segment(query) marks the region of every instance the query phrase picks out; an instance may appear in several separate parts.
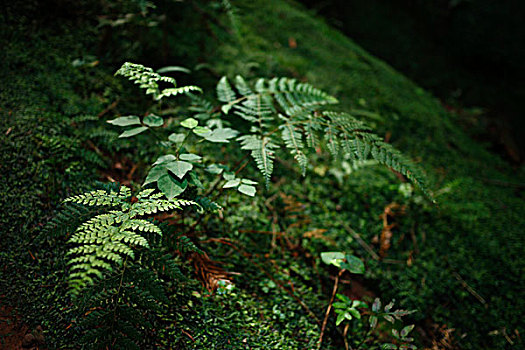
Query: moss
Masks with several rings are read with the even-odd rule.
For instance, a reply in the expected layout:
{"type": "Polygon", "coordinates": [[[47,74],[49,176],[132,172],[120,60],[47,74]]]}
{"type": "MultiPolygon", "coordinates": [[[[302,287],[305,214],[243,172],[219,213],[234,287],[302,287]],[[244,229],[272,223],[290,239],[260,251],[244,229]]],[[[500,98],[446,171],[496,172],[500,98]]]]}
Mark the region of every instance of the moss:
{"type": "MultiPolygon", "coordinates": [[[[338,184],[330,174],[280,187],[312,203],[307,212],[315,227],[327,227],[327,236],[337,244],[302,239],[305,250],[314,255],[328,248],[366,253],[341,228],[342,222],[356,227],[368,241],[382,229],[378,216],[387,204],[395,200],[409,204],[408,215],[401,220],[399,233],[408,235],[413,228],[420,249],[410,267],[368,261],[368,276],[384,298],[397,298],[405,308],[417,308],[419,320],[428,319],[457,328],[456,335],[464,348],[502,348],[507,345],[501,330],[524,332],[521,320],[523,280],[523,246],[521,240],[524,171],[513,168],[467,136],[458,123],[457,117],[447,112],[435,98],[294,2],[281,0],[253,1],[238,0],[233,3],[239,8],[241,43],[223,29],[229,25],[226,19],[209,24],[207,15],[196,15],[193,7],[177,4],[168,6],[176,21],[166,29],[166,41],[174,50],[170,63],[183,62],[190,66],[205,61],[215,74],[258,76],[286,75],[304,79],[336,95],[341,101],[340,109],[375,112],[368,121],[384,134],[389,133],[394,144],[417,160],[426,170],[439,203],[438,208],[420,204],[417,195],[407,199],[400,195],[395,175],[372,167],[355,173],[338,184]],[[487,301],[486,306],[461,285],[456,273],[487,301]],[[182,34],[181,24],[190,29],[191,34],[182,34]],[[487,337],[494,330],[500,330],[499,335],[487,337]]],[[[120,111],[140,111],[145,102],[112,85],[113,62],[132,59],[158,66],[166,63],[158,47],[163,40],[139,41],[134,50],[134,31],[114,33],[94,72],[75,68],[70,63],[77,58],[92,55],[99,42],[99,32],[83,30],[83,25],[92,25],[91,17],[84,23],[80,14],[75,21],[37,27],[25,22],[0,40],[7,57],[0,71],[4,84],[0,93],[1,115],[5,122],[0,143],[2,172],[6,174],[0,185],[2,216],[2,246],[0,282],[11,303],[21,307],[27,322],[44,324],[52,346],[77,338],[76,330],[65,331],[76,315],[64,293],[63,266],[64,237],[35,240],[41,226],[72,187],[93,182],[96,177],[92,168],[83,165],[81,155],[53,151],[38,135],[61,135],[80,147],[86,135],[71,128],[71,117],[80,113],[97,114],[113,101],[117,92],[128,95],[132,102],[120,107],[120,111]]],[[[318,335],[314,322],[286,295],[269,287],[270,283],[241,257],[232,257],[225,248],[212,247],[214,257],[228,257],[231,270],[243,272],[235,295],[214,301],[193,300],[196,306],[181,312],[201,344],[227,343],[233,338],[242,349],[243,337],[255,337],[259,346],[297,348],[311,345],[318,335]],[[224,318],[243,307],[248,315],[222,324],[224,318]],[[211,326],[200,329],[202,319],[211,326]]],[[[312,282],[317,271],[298,258],[297,267],[281,276],[284,280],[293,276],[294,285],[304,293],[315,312],[322,314],[322,287],[312,282]]],[[[256,216],[248,206],[239,217],[233,211],[229,222],[233,228],[241,222],[267,231],[270,215],[262,209],[256,216]]],[[[264,238],[253,239],[233,233],[234,238],[242,239],[252,251],[262,254],[272,243],[264,238]]],[[[413,245],[396,238],[390,258],[406,261],[413,245]]],[[[175,327],[162,333],[168,337],[180,337],[180,343],[187,347],[196,346],[175,327]]],[[[210,75],[201,69],[194,75],[208,91],[213,91],[210,75]]],[[[162,38],[162,29],[140,29],[142,38],[162,38]]],[[[291,266],[294,258],[286,256],[278,263],[291,266]]],[[[183,301],[187,301],[191,290],[185,290],[183,301]]]]}

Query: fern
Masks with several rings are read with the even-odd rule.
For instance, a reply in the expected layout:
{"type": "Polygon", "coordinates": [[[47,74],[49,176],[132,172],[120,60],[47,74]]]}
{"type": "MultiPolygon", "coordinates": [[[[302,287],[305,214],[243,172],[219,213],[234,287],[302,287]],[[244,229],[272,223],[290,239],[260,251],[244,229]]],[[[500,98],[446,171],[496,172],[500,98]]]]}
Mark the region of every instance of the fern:
{"type": "Polygon", "coordinates": [[[291,123],[289,119],[281,115],[280,116],[285,123],[279,126],[282,131],[281,136],[283,140],[285,145],[290,151],[298,163],[301,168],[303,176],[305,175],[307,166],[307,158],[303,151],[304,146],[303,139],[303,135],[297,127],[291,123]]]}
{"type": "Polygon", "coordinates": [[[153,69],[142,65],[126,62],[122,66],[114,75],[122,75],[140,86],[139,87],[146,90],[145,94],[151,94],[155,100],[160,100],[164,97],[174,96],[180,94],[186,94],[192,91],[196,91],[201,92],[202,90],[196,86],[191,86],[177,87],[175,78],[163,76],[153,71],[153,69]],[[158,83],[164,83],[172,85],[174,86],[171,88],[161,89],[158,83]]]}
{"type": "Polygon", "coordinates": [[[118,208],[92,218],[80,225],[69,241],[74,247],[69,250],[68,255],[72,257],[69,261],[71,273],[69,277],[72,294],[78,294],[81,289],[94,283],[94,278],[101,278],[106,271],[112,271],[114,266],[120,266],[129,259],[135,259],[134,249],[138,247],[150,248],[145,233],[161,236],[162,232],[160,228],[150,221],[138,217],[178,209],[197,203],[192,201],[180,199],[162,199],[163,194],[155,193],[150,189],[144,190],[138,194],[135,201],[131,201],[131,190],[123,186],[117,191],[96,190],[68,198],[66,202],[95,207],[118,208]]]}
{"type": "Polygon", "coordinates": [[[246,150],[250,150],[252,156],[256,162],[257,166],[261,172],[265,179],[268,186],[270,178],[273,171],[273,167],[274,153],[273,151],[277,146],[273,143],[271,138],[267,137],[261,137],[257,135],[252,134],[248,135],[242,136],[237,139],[241,141],[242,149],[246,150]]]}
{"type": "Polygon", "coordinates": [[[167,291],[166,281],[181,283],[188,280],[180,271],[172,255],[167,254],[157,247],[142,251],[140,263],[130,261],[115,273],[103,279],[98,283],[87,288],[80,300],[85,315],[80,322],[80,328],[85,330],[80,340],[86,348],[99,349],[103,348],[120,349],[131,349],[154,348],[154,332],[153,325],[163,313],[169,301],[167,291]]]}
{"type": "Polygon", "coordinates": [[[415,165],[392,146],[373,133],[371,128],[348,113],[333,112],[324,110],[327,106],[338,102],[336,98],[306,83],[300,83],[293,79],[284,78],[258,79],[252,89],[241,76],[236,76],[233,88],[225,76],[220,80],[217,86],[218,100],[224,103],[220,109],[227,114],[232,110],[234,114],[250,123],[250,133],[240,136],[237,140],[241,142],[242,149],[249,150],[268,186],[273,170],[273,162],[276,150],[283,147],[289,151],[299,165],[304,176],[308,166],[307,148],[315,150],[323,143],[335,159],[361,160],[372,159],[404,175],[430,197],[425,187],[422,173],[415,165]],[[272,136],[279,130],[280,138],[272,136]]]}

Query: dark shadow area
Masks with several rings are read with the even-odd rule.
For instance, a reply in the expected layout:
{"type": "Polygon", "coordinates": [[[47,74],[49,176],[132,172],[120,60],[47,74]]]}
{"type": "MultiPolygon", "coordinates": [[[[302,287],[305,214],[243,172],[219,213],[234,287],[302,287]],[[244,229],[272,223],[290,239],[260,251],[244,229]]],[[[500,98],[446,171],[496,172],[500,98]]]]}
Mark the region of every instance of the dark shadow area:
{"type": "Polygon", "coordinates": [[[345,0],[318,1],[304,0],[302,1],[359,44],[397,69],[440,98],[445,106],[461,115],[469,114],[466,109],[478,107],[484,110],[474,110],[474,117],[465,117],[466,125],[476,139],[491,142],[491,149],[514,163],[523,163],[525,146],[523,135],[525,120],[522,115],[522,103],[525,99],[525,89],[522,84],[525,74],[522,63],[525,58],[525,48],[524,3],[519,1],[451,0],[428,1],[420,0],[388,0],[351,1],[345,0]]]}

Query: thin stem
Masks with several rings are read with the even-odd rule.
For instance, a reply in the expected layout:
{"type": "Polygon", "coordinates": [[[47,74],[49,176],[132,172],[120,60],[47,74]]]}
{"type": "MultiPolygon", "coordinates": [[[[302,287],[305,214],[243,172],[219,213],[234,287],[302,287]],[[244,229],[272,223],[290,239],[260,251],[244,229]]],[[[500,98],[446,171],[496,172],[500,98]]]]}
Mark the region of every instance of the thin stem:
{"type": "Polygon", "coordinates": [[[325,317],[322,324],[321,332],[318,343],[318,348],[316,349],[320,349],[322,344],[323,338],[325,331],[328,319],[336,293],[338,288],[339,280],[342,275],[342,274],[347,270],[343,269],[342,270],[341,269],[336,277],[331,297],[329,304],[326,311],[325,317]]]}

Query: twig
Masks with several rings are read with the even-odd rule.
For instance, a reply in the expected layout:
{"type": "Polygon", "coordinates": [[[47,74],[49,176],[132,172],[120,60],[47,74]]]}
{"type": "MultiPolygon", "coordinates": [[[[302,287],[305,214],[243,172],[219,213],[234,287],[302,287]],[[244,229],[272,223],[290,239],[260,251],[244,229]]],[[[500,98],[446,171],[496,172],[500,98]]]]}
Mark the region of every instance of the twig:
{"type": "Polygon", "coordinates": [[[349,225],[344,224],[343,227],[351,234],[354,239],[356,239],[359,244],[376,260],[380,260],[380,258],[370,245],[369,245],[362,239],[358,233],[348,226],[349,225]]]}
{"type": "Polygon", "coordinates": [[[119,102],[119,99],[118,99],[113,102],[105,109],[98,114],[98,118],[100,118],[106,114],[117,106],[119,102]]]}
{"type": "Polygon", "coordinates": [[[488,304],[487,303],[485,299],[480,295],[471,287],[465,282],[457,272],[453,272],[454,277],[456,278],[465,289],[479,301],[484,305],[488,304]]]}
{"type": "Polygon", "coordinates": [[[323,338],[327,323],[328,319],[338,287],[340,276],[347,270],[343,269],[341,270],[340,270],[335,280],[335,281],[330,301],[325,314],[325,317],[322,324],[321,331],[318,343],[318,348],[316,349],[320,349],[322,344],[323,338]]]}
{"type": "Polygon", "coordinates": [[[345,346],[345,350],[348,350],[352,348],[349,345],[347,338],[346,338],[348,330],[349,330],[350,323],[347,323],[344,328],[343,334],[343,338],[345,346]]]}

